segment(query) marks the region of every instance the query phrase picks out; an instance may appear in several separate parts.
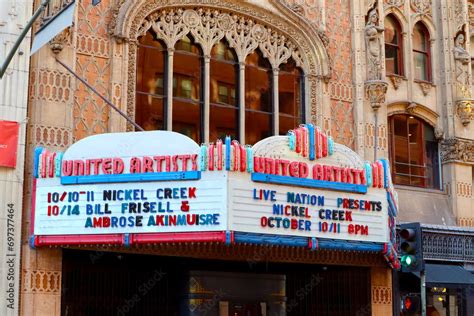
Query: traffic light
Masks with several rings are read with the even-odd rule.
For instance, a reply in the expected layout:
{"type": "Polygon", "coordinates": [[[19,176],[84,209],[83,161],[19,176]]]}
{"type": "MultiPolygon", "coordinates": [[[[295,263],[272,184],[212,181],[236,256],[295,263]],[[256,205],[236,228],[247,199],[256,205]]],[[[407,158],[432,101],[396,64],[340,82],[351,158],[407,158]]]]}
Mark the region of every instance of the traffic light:
{"type": "Polygon", "coordinates": [[[417,312],[419,311],[420,303],[420,298],[418,294],[407,294],[402,296],[402,303],[401,301],[402,308],[402,312],[417,312]]]}
{"type": "Polygon", "coordinates": [[[400,225],[400,229],[399,233],[400,241],[400,254],[401,272],[419,272],[424,270],[424,265],[422,247],[422,233],[420,223],[405,223],[400,225]]]}

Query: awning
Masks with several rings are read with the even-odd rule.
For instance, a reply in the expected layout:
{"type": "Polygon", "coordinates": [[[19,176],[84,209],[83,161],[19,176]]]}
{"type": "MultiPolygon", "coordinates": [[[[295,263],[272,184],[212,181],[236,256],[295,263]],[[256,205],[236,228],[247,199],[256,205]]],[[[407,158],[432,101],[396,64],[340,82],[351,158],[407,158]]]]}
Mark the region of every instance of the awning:
{"type": "Polygon", "coordinates": [[[474,286],[474,275],[460,266],[454,265],[428,264],[425,264],[426,285],[429,287],[459,287],[474,286]]]}

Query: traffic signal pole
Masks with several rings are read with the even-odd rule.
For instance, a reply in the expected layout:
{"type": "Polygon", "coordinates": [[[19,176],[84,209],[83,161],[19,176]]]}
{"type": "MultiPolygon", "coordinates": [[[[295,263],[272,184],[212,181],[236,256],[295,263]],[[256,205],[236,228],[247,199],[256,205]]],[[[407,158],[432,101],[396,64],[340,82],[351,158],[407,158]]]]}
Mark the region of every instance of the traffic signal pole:
{"type": "Polygon", "coordinates": [[[421,288],[420,292],[421,300],[421,314],[422,316],[426,316],[426,280],[425,271],[423,270],[421,271],[420,272],[420,282],[421,288]]]}
{"type": "Polygon", "coordinates": [[[40,7],[36,10],[31,18],[25,26],[21,33],[8,54],[6,58],[0,67],[0,79],[3,77],[10,63],[21,43],[31,28],[33,24],[45,9],[49,3],[51,1],[49,0],[43,0],[41,3],[40,7]]]}

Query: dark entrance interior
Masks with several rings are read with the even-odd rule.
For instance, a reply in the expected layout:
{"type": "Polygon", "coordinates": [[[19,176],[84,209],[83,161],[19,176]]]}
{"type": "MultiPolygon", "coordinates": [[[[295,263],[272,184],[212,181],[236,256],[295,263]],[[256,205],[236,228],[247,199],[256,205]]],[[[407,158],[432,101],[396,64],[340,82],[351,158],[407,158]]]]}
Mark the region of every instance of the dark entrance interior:
{"type": "Polygon", "coordinates": [[[74,250],[63,250],[62,296],[61,307],[62,315],[72,316],[142,315],[190,315],[229,316],[336,315],[371,315],[370,292],[370,270],[367,268],[257,262],[241,262],[210,260],[201,260],[188,258],[74,250]],[[221,292],[195,276],[200,275],[217,274],[216,280],[228,278],[221,284],[226,284],[228,290],[221,292]],[[268,287],[278,297],[274,299],[267,297],[257,297],[265,291],[255,291],[254,300],[249,300],[248,291],[257,285],[268,287]],[[283,298],[283,313],[276,311],[275,303],[283,298]],[[232,281],[234,277],[258,280],[254,282],[232,281]],[[242,288],[240,297],[234,293],[226,295],[233,291],[242,288]],[[262,283],[257,279],[272,279],[262,283]]]}

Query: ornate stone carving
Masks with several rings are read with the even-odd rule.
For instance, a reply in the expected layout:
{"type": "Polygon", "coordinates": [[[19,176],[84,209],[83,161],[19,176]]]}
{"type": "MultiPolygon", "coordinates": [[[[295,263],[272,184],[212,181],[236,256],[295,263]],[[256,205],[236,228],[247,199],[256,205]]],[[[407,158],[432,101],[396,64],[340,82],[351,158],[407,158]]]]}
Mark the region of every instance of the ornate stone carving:
{"type": "Polygon", "coordinates": [[[406,108],[406,112],[413,115],[414,113],[415,115],[415,112],[418,106],[416,103],[412,102],[413,103],[408,104],[406,108]]]}
{"type": "Polygon", "coordinates": [[[292,56],[298,66],[302,68],[308,79],[311,112],[316,109],[317,98],[315,89],[319,80],[330,77],[330,64],[326,49],[317,30],[304,21],[288,8],[288,12],[284,12],[287,18],[283,19],[249,3],[224,0],[187,1],[183,4],[172,0],[152,1],[138,0],[136,1],[125,1],[116,16],[116,21],[112,21],[114,26],[114,36],[120,42],[125,42],[124,51],[128,53],[121,59],[115,59],[114,63],[121,62],[127,70],[127,87],[126,98],[127,114],[133,117],[135,110],[135,94],[137,39],[151,28],[155,31],[158,37],[164,41],[167,47],[174,47],[175,43],[187,34],[191,33],[204,50],[209,50],[216,41],[225,38],[234,49],[240,62],[244,62],[247,55],[258,47],[271,62],[273,67],[278,66],[292,56]],[[298,20],[298,29],[288,22],[298,20]],[[186,13],[190,10],[196,13],[186,13]]]}
{"type": "Polygon", "coordinates": [[[468,18],[468,17],[467,13],[465,9],[465,5],[467,4],[467,1],[463,0],[455,0],[453,5],[454,7],[454,19],[453,19],[456,25],[456,31],[460,31],[465,23],[467,22],[468,18]]]}
{"type": "Polygon", "coordinates": [[[258,42],[256,38],[251,35],[252,31],[253,23],[252,21],[247,21],[243,18],[239,18],[236,22],[234,26],[231,31],[226,33],[226,37],[228,41],[230,46],[235,49],[239,61],[244,62],[247,55],[252,51],[258,47],[258,42]]]}
{"type": "Polygon", "coordinates": [[[71,43],[71,35],[70,28],[67,28],[61,32],[57,35],[50,41],[49,42],[50,49],[52,50],[54,54],[59,54],[65,46],[71,43]]]}
{"type": "Polygon", "coordinates": [[[47,68],[33,68],[31,71],[31,81],[29,87],[31,100],[42,100],[61,103],[68,103],[73,97],[72,76],[67,72],[63,72],[56,70],[51,70],[47,68]]]}
{"type": "Polygon", "coordinates": [[[428,82],[422,81],[416,81],[420,88],[424,96],[427,96],[433,86],[433,84],[428,82]]]}
{"type": "MultiPolygon", "coordinates": [[[[196,11],[192,10],[185,10],[183,16],[183,21],[188,27],[193,28],[198,27],[198,26],[200,23],[200,17],[198,13],[196,11]]],[[[211,14],[213,13],[209,12],[207,12],[211,14]]]]}
{"type": "Polygon", "coordinates": [[[152,20],[157,14],[168,15],[168,11],[177,10],[183,11],[187,8],[195,10],[212,9],[221,13],[228,12],[236,22],[241,18],[250,24],[256,24],[265,25],[283,35],[289,40],[291,40],[296,47],[304,53],[305,64],[308,75],[311,73],[321,77],[330,77],[330,68],[328,55],[315,28],[293,12],[288,6],[282,5],[278,0],[274,4],[281,10],[288,10],[284,12],[288,19],[283,19],[276,15],[272,14],[258,6],[245,2],[238,2],[231,0],[213,0],[176,2],[175,0],[150,1],[146,0],[139,0],[133,1],[129,0],[124,3],[120,9],[116,19],[117,20],[110,24],[115,24],[114,37],[128,41],[135,41],[139,35],[139,30],[143,29],[148,20],[152,20]],[[297,22],[299,21],[298,28],[288,22],[297,22]]]}
{"type": "Polygon", "coordinates": [[[295,3],[290,6],[291,10],[292,10],[296,13],[302,16],[304,16],[305,13],[304,8],[303,6],[297,3],[295,3]]]}
{"type": "Polygon", "coordinates": [[[458,221],[458,226],[467,227],[474,227],[474,217],[459,217],[457,223],[458,221]]]}
{"type": "Polygon", "coordinates": [[[403,5],[404,4],[404,0],[384,0],[384,7],[399,7],[403,5]]]}
{"type": "Polygon", "coordinates": [[[443,163],[457,161],[472,164],[474,164],[474,140],[465,139],[457,138],[451,138],[444,140],[441,144],[441,159],[443,163]]]}
{"type": "MultiPolygon", "coordinates": [[[[366,148],[374,148],[375,142],[375,124],[371,123],[365,123],[365,125],[363,129],[364,139],[364,143],[366,148]]],[[[377,127],[377,149],[380,150],[386,150],[387,148],[387,126],[383,124],[379,124],[377,127]]]]}
{"type": "Polygon", "coordinates": [[[365,84],[365,90],[366,98],[368,99],[373,110],[376,111],[385,103],[385,98],[388,86],[388,83],[384,81],[380,80],[374,80],[370,81],[366,81],[365,84]]]}
{"type": "Polygon", "coordinates": [[[49,148],[60,149],[64,149],[72,144],[72,129],[70,128],[50,126],[38,124],[29,124],[29,129],[31,144],[35,146],[43,146],[49,148]]]}
{"type": "Polygon", "coordinates": [[[322,30],[318,30],[318,33],[324,46],[327,48],[329,47],[330,41],[330,40],[326,33],[322,30]]]}
{"type": "Polygon", "coordinates": [[[384,30],[384,28],[378,25],[378,14],[375,8],[369,11],[367,22],[365,29],[365,37],[367,60],[367,80],[381,80],[382,72],[381,45],[381,34],[384,30]]]}
{"type": "Polygon", "coordinates": [[[439,116],[436,112],[425,106],[421,104],[413,102],[395,102],[387,106],[387,115],[389,116],[397,114],[407,114],[414,115],[421,118],[429,124],[434,127],[438,126],[438,120],[439,116]]]}
{"type": "Polygon", "coordinates": [[[391,304],[392,302],[392,291],[391,287],[379,286],[372,286],[372,303],[375,304],[391,304]]]}
{"type": "Polygon", "coordinates": [[[393,75],[387,75],[387,76],[390,80],[395,90],[397,90],[400,86],[401,82],[404,80],[406,80],[406,78],[401,76],[395,75],[391,74],[393,75]]]}
{"type": "Polygon", "coordinates": [[[427,15],[431,13],[431,0],[412,0],[410,1],[411,5],[411,8],[418,14],[423,15],[427,15]]]}
{"type": "Polygon", "coordinates": [[[469,52],[464,48],[465,42],[465,37],[464,33],[459,33],[455,39],[455,46],[453,50],[456,68],[456,84],[458,92],[458,98],[471,98],[470,89],[469,63],[471,58],[469,52]]]}
{"type": "Polygon", "coordinates": [[[434,135],[436,140],[440,141],[444,139],[445,135],[444,131],[443,129],[439,127],[435,127],[434,130],[434,135]]]}
{"type": "Polygon", "coordinates": [[[460,197],[469,198],[473,197],[472,196],[472,183],[470,183],[458,181],[457,183],[456,181],[456,195],[460,197]]]}
{"type": "Polygon", "coordinates": [[[120,9],[125,2],[127,0],[118,0],[118,2],[114,5],[112,7],[110,11],[111,15],[111,19],[109,24],[108,25],[108,34],[112,36],[114,35],[114,33],[116,26],[117,20],[120,10],[120,9]]]}
{"type": "Polygon", "coordinates": [[[460,117],[461,121],[464,126],[468,125],[473,119],[474,121],[474,100],[472,99],[462,99],[464,100],[459,100],[456,102],[457,112],[458,116],[460,117]]]}
{"type": "Polygon", "coordinates": [[[468,3],[469,23],[471,26],[471,35],[473,34],[474,22],[474,3],[468,3]]]}
{"type": "Polygon", "coordinates": [[[49,294],[59,294],[61,289],[61,271],[32,270],[24,270],[23,272],[21,288],[22,292],[30,294],[34,293],[49,294]]]}
{"type": "Polygon", "coordinates": [[[258,42],[263,42],[268,38],[268,34],[267,30],[261,25],[257,24],[252,27],[251,33],[258,42]]]}
{"type": "Polygon", "coordinates": [[[286,62],[292,54],[293,46],[292,44],[286,45],[284,44],[286,41],[285,37],[274,32],[271,34],[269,34],[269,38],[260,44],[260,48],[262,51],[264,56],[267,58],[274,69],[278,69],[279,65],[286,62]]]}
{"type": "Polygon", "coordinates": [[[220,14],[217,21],[219,28],[226,32],[231,31],[232,28],[234,24],[234,21],[230,15],[226,13],[221,13],[223,14],[220,14]]]}

